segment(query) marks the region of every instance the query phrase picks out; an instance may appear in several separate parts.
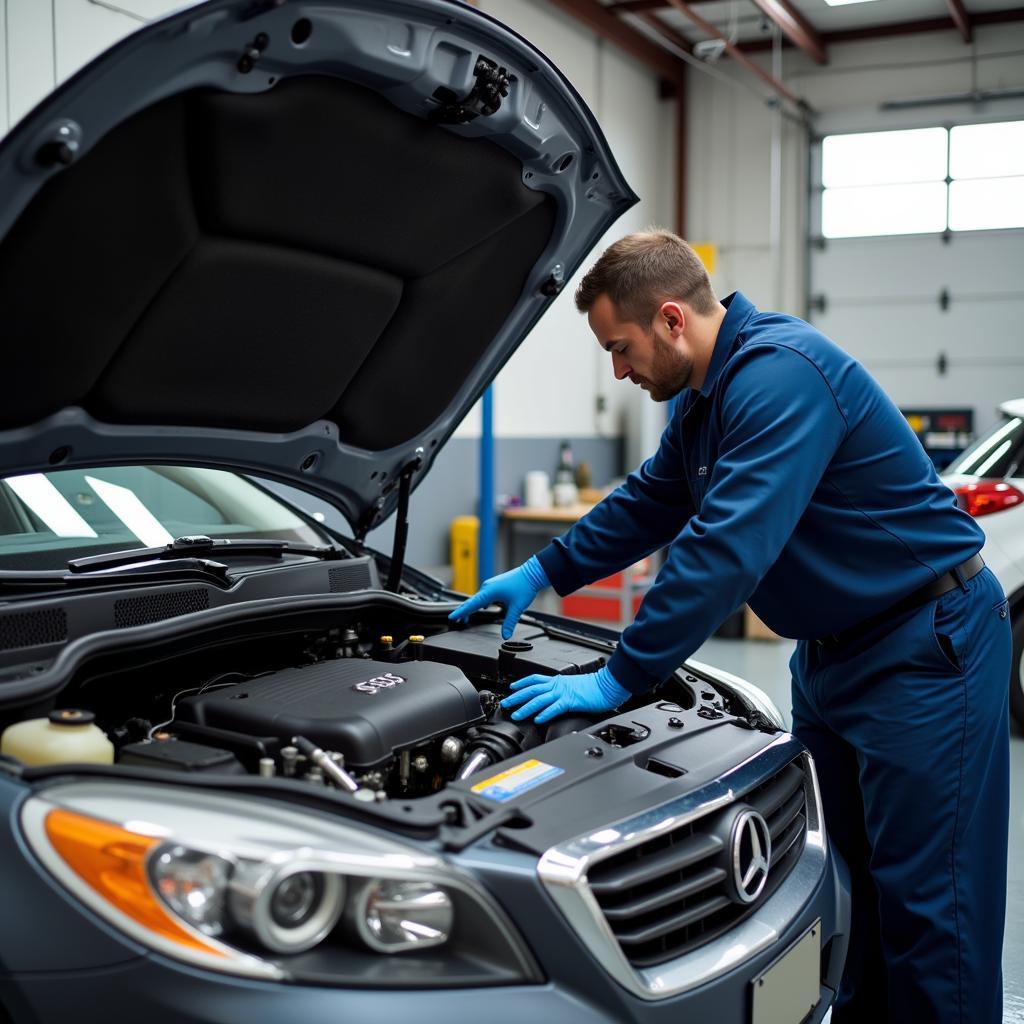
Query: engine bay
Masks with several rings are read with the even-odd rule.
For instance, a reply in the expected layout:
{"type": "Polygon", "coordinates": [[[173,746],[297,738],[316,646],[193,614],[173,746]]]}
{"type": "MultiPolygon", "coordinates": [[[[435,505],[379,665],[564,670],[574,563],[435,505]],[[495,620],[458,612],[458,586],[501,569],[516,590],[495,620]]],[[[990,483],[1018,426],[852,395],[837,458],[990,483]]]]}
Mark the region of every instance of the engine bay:
{"type": "Polygon", "coordinates": [[[499,705],[513,681],[532,673],[576,673],[596,670],[606,659],[600,652],[549,636],[540,628],[519,627],[511,640],[503,642],[498,624],[426,634],[369,634],[358,629],[343,630],[338,643],[318,660],[240,679],[213,679],[175,701],[173,717],[142,740],[120,748],[118,762],[170,766],[187,771],[206,771],[212,751],[218,752],[217,770],[286,776],[346,790],[364,800],[425,795],[564,734],[594,726],[598,716],[570,716],[540,728],[531,722],[515,722],[499,705]],[[185,756],[168,759],[180,750],[185,756]]]}
{"type": "MultiPolygon", "coordinates": [[[[598,640],[591,643],[542,624],[520,623],[509,641],[503,641],[499,621],[461,627],[439,626],[438,616],[392,615],[371,607],[364,616],[346,615],[339,626],[318,629],[268,628],[212,643],[183,635],[135,655],[114,644],[107,653],[86,662],[71,677],[50,707],[78,709],[91,716],[112,744],[114,765],[198,776],[213,774],[297,780],[314,787],[340,790],[366,803],[426,796],[563,735],[595,730],[604,716],[569,715],[539,727],[533,721],[514,722],[500,704],[514,681],[526,675],[593,672],[606,662],[612,644],[598,640]]],[[[671,700],[693,708],[699,696],[679,680],[670,680],[671,700]]],[[[619,746],[618,736],[609,734],[608,743],[619,746]]],[[[719,693],[706,693],[722,705],[719,693]]]]}

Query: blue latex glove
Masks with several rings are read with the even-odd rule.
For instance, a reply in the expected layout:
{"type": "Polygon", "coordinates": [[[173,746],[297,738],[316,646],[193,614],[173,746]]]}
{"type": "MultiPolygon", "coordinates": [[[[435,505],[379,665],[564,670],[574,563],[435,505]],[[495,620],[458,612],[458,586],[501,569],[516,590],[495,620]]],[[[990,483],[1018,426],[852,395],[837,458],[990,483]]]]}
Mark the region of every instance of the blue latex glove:
{"type": "Polygon", "coordinates": [[[504,709],[522,705],[511,717],[517,721],[536,714],[536,723],[541,724],[569,712],[601,712],[614,709],[632,695],[616,681],[607,667],[603,666],[598,672],[578,675],[530,675],[512,683],[511,688],[514,692],[500,703],[504,709]]]}
{"type": "Polygon", "coordinates": [[[478,592],[449,615],[450,620],[461,622],[467,620],[470,614],[492,603],[504,605],[507,612],[502,628],[502,638],[509,639],[520,616],[532,602],[538,592],[551,584],[538,559],[534,556],[517,568],[487,580],[478,592]]]}

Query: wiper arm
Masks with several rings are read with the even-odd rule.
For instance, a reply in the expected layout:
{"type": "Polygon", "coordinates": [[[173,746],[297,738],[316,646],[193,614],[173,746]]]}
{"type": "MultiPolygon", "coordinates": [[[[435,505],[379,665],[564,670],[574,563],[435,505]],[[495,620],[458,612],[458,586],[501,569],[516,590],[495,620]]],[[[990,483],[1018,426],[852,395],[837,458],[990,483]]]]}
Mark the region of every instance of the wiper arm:
{"type": "Polygon", "coordinates": [[[89,572],[70,573],[60,570],[47,570],[24,573],[0,570],[0,590],[10,589],[15,592],[36,589],[55,589],[73,587],[95,587],[166,583],[189,581],[209,582],[223,588],[231,586],[231,578],[226,564],[211,559],[186,557],[152,560],[111,568],[106,572],[89,572]]]}
{"type": "Polygon", "coordinates": [[[69,561],[66,566],[71,573],[88,573],[118,568],[156,560],[173,560],[213,556],[223,558],[228,556],[256,554],[265,557],[281,557],[287,554],[297,554],[324,559],[338,559],[346,556],[341,549],[281,540],[263,539],[212,539],[206,536],[185,536],[159,547],[139,548],[84,557],[69,561]]]}

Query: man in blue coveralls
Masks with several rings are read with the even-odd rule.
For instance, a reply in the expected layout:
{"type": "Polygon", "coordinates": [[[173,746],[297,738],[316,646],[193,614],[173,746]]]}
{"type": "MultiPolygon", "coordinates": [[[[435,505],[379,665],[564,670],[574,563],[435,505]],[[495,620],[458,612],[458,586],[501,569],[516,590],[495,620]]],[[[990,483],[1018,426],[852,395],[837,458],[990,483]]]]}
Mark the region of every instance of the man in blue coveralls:
{"type": "Polygon", "coordinates": [[[1001,952],[1005,910],[1009,764],[1006,687],[1012,650],[1005,595],[979,555],[984,535],[943,484],[902,415],[860,364],[812,327],[791,315],[760,312],[738,291],[719,302],[699,258],[685,242],[665,231],[628,236],[609,247],[583,279],[575,298],[620,380],[627,378],[659,402],[680,396],[655,454],[570,530],[520,567],[493,579],[451,615],[456,621],[495,601],[506,606],[505,637],[537,593],[550,584],[563,596],[667,546],[667,559],[607,665],[592,675],[528,676],[502,704],[541,722],[571,711],[606,712],[666,679],[745,601],[776,633],[799,640],[791,664],[794,732],[814,754],[831,838],[851,868],[854,918],[846,970],[834,1009],[834,1022],[998,1022],[1001,1018],[1001,952]]]}

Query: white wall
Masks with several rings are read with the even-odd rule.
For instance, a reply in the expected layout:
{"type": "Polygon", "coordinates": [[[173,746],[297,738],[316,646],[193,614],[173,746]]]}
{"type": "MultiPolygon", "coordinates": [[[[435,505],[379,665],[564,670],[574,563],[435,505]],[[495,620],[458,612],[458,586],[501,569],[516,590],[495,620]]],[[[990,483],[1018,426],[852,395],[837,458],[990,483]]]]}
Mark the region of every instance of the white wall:
{"type": "Polygon", "coordinates": [[[195,0],[80,0],[0,0],[0,135],[8,130],[53,88],[114,43],[147,21],[191,5],[195,0]]]}
{"type": "Polygon", "coordinates": [[[755,88],[752,74],[740,71],[725,58],[714,65],[715,77],[693,68],[688,73],[688,109],[687,234],[692,242],[711,242],[718,248],[712,283],[720,296],[740,288],[759,306],[797,312],[802,311],[802,267],[806,198],[805,171],[805,129],[768,105],[755,88]],[[777,132],[781,156],[781,175],[773,192],[772,147],[777,132]],[[772,216],[773,195],[777,197],[779,227],[776,243],[773,247],[772,216]]]}

